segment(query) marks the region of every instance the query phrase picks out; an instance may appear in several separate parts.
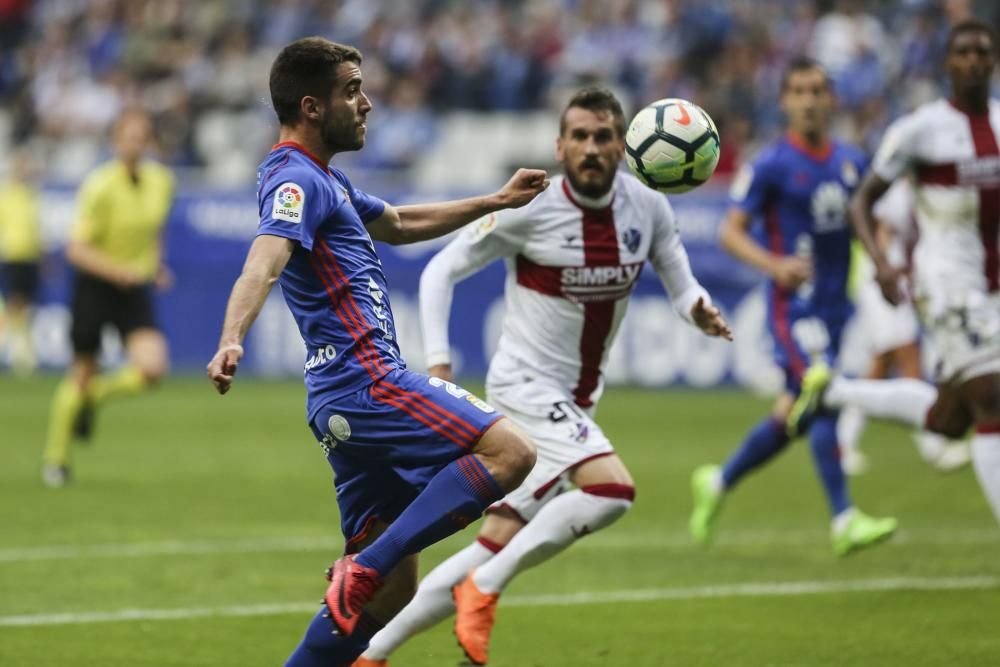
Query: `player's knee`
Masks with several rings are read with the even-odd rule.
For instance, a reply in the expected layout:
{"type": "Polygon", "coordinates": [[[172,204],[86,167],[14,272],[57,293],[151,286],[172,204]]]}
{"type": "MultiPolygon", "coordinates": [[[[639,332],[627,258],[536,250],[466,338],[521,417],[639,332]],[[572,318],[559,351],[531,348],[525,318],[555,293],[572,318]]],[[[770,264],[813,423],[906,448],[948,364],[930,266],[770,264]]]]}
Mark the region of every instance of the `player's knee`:
{"type": "Polygon", "coordinates": [[[518,487],[528,475],[535,464],[536,456],[535,447],[522,431],[505,419],[498,422],[485,434],[475,446],[474,451],[481,459],[502,490],[506,493],[518,487]]]}
{"type": "Polygon", "coordinates": [[[517,478],[510,489],[515,488],[521,484],[535,465],[537,456],[536,448],[526,436],[518,430],[512,428],[507,449],[507,461],[512,477],[517,478]]]}
{"type": "Polygon", "coordinates": [[[158,385],[166,375],[169,367],[168,362],[164,359],[152,359],[138,364],[138,369],[146,385],[152,387],[158,385]]]}
{"type": "Polygon", "coordinates": [[[606,526],[622,517],[631,507],[635,498],[635,487],[629,484],[611,483],[607,484],[593,484],[582,487],[580,490],[602,507],[602,526],[606,526]]]}

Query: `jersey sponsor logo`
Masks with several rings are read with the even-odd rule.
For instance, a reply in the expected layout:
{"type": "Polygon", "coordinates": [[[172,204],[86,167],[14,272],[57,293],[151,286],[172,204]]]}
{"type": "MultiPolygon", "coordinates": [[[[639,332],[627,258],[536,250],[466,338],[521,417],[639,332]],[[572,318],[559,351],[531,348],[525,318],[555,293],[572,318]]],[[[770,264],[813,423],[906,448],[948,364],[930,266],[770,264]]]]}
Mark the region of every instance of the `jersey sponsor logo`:
{"type": "Polygon", "coordinates": [[[389,340],[394,340],[393,330],[389,318],[390,314],[387,304],[383,303],[384,297],[384,293],[374,279],[369,276],[368,287],[368,292],[373,304],[373,310],[384,339],[389,340]]]}
{"type": "Polygon", "coordinates": [[[549,266],[537,264],[523,255],[517,255],[516,260],[517,283],[522,286],[549,296],[562,297],[577,303],[616,300],[628,295],[640,275],[643,262],[602,266],[575,266],[569,267],[549,266]]]}
{"type": "Polygon", "coordinates": [[[296,183],[287,182],[278,187],[275,192],[272,213],[272,218],[284,220],[295,223],[301,222],[304,209],[305,199],[303,188],[296,183]]]}
{"type": "Polygon", "coordinates": [[[819,185],[813,193],[811,201],[811,211],[815,224],[815,232],[820,233],[837,231],[846,228],[846,213],[848,201],[848,193],[842,184],[836,181],[828,181],[819,185]]]}
{"type": "Polygon", "coordinates": [[[957,163],[957,179],[959,185],[972,186],[995,186],[1000,185],[1000,156],[987,156],[957,163]]]}
{"type": "Polygon", "coordinates": [[[631,287],[640,274],[642,267],[641,263],[622,265],[600,266],[563,267],[561,271],[561,286],[569,293],[581,291],[585,292],[589,290],[600,291],[614,290],[631,287]]]}
{"type": "Polygon", "coordinates": [[[304,373],[313,369],[326,364],[333,360],[336,355],[336,350],[333,345],[329,344],[316,350],[307,360],[304,367],[304,373]]]}

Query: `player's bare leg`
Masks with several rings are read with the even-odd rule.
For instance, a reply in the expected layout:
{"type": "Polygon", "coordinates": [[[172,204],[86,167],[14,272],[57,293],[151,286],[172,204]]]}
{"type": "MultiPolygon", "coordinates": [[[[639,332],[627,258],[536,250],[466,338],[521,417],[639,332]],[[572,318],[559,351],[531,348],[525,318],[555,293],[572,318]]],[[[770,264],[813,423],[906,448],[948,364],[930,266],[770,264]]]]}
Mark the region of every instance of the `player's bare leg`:
{"type": "Polygon", "coordinates": [[[6,324],[6,339],[11,367],[15,374],[21,376],[29,375],[35,369],[36,361],[32,343],[31,326],[32,303],[19,294],[10,294],[6,300],[5,306],[6,324]]]}
{"type": "Polygon", "coordinates": [[[1000,521],[1000,374],[990,374],[971,379],[962,386],[960,391],[970,408],[975,424],[975,431],[972,441],[972,454],[975,471],[981,487],[998,521],[1000,521]]]}
{"type": "Polygon", "coordinates": [[[492,424],[472,447],[472,453],[458,458],[435,475],[421,493],[381,536],[355,556],[347,556],[336,561],[329,571],[330,585],[325,596],[336,627],[346,635],[351,635],[358,621],[359,614],[378,589],[384,576],[393,569],[399,554],[414,553],[452,534],[480,516],[485,508],[519,485],[528,474],[535,461],[535,450],[524,434],[507,419],[500,419],[492,424]]]}
{"type": "Polygon", "coordinates": [[[62,487],[70,480],[70,443],[74,424],[85,402],[85,398],[98,369],[97,361],[94,355],[78,355],[74,359],[67,374],[57,388],[53,401],[43,461],[43,482],[50,487],[62,487]]]}
{"type": "Polygon", "coordinates": [[[453,588],[456,606],[455,633],[460,645],[474,664],[486,664],[490,637],[495,620],[496,605],[502,591],[518,572],[546,561],[565,549],[578,539],[606,527],[621,517],[630,508],[635,494],[634,483],[626,467],[615,454],[589,460],[570,471],[569,476],[577,488],[553,498],[509,542],[497,555],[471,573],[458,585],[453,588]]]}
{"type": "Polygon", "coordinates": [[[386,664],[390,654],[411,637],[433,626],[455,613],[455,603],[451,589],[462,582],[469,572],[483,565],[493,557],[527,524],[507,507],[492,507],[484,520],[476,541],[441,563],[423,578],[412,601],[381,630],[372,639],[369,646],[355,667],[374,667],[386,664]]]}

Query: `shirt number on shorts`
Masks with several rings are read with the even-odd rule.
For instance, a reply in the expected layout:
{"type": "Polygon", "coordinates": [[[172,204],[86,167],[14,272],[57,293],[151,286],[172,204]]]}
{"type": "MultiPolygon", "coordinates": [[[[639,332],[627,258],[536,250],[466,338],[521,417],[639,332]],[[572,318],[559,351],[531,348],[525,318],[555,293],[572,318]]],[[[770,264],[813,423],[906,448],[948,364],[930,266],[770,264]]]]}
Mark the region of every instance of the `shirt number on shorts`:
{"type": "Polygon", "coordinates": [[[456,398],[463,399],[482,411],[489,414],[495,412],[494,408],[481,399],[453,383],[434,377],[428,377],[429,385],[440,388],[443,387],[450,395],[456,398]]]}
{"type": "Polygon", "coordinates": [[[554,423],[560,423],[567,420],[578,420],[586,417],[575,404],[569,401],[558,401],[552,404],[552,411],[549,412],[548,417],[554,423]]]}

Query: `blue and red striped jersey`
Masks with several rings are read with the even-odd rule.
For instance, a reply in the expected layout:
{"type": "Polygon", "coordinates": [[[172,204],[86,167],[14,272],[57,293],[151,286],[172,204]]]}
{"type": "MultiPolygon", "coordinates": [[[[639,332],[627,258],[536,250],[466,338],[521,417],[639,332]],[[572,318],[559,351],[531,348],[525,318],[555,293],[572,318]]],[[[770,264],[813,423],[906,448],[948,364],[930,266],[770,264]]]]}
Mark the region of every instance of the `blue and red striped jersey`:
{"type": "Polygon", "coordinates": [[[812,315],[833,319],[848,318],[852,308],[847,291],[851,254],[850,250],[851,232],[847,217],[848,202],[867,166],[867,158],[860,150],[835,140],[821,150],[811,149],[795,136],[790,134],[762,150],[751,164],[744,166],[733,182],[731,196],[733,205],[751,215],[755,226],[754,231],[772,253],[785,256],[797,255],[809,258],[813,263],[815,280],[793,292],[788,292],[771,283],[768,290],[770,300],[782,299],[793,317],[812,315]]]}
{"type": "Polygon", "coordinates": [[[260,220],[257,234],[284,237],[295,243],[294,251],[279,280],[283,296],[297,324],[306,347],[304,374],[307,391],[307,415],[310,420],[326,402],[366,387],[395,368],[405,368],[398,346],[386,279],[366,225],[382,215],[386,203],[354,187],[343,172],[327,166],[297,143],[285,142],[275,146],[259,168],[257,190],[260,220]]]}

